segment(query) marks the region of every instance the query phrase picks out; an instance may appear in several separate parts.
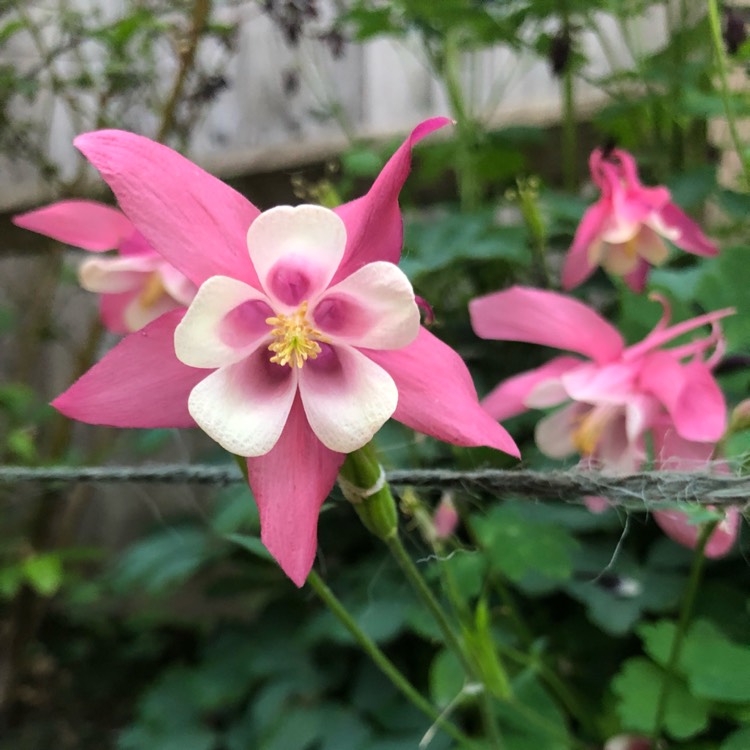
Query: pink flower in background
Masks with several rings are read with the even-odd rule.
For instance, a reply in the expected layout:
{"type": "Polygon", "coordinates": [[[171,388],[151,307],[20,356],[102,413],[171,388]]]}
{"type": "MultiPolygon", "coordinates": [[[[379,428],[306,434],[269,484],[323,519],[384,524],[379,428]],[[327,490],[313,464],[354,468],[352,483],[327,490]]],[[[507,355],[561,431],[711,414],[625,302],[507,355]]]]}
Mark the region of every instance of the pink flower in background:
{"type": "Polygon", "coordinates": [[[317,206],[281,207],[262,213],[244,197],[165,146],[123,131],[101,131],[80,136],[75,142],[111,186],[124,212],[152,246],[200,289],[188,311],[173,310],[122,341],[52,404],[66,415],[85,422],[124,427],[201,427],[229,450],[246,457],[250,484],[260,511],[262,540],[290,578],[301,587],[314,561],[318,512],[334,483],[345,454],[365,444],[390,416],[417,430],[461,446],[485,445],[519,455],[512,438],[480,406],[468,370],[458,355],[421,327],[412,287],[396,265],[401,252],[402,226],[397,197],[410,168],[412,145],[450,121],[437,117],[418,126],[386,165],[367,194],[332,211],[317,206]]]}
{"type": "Polygon", "coordinates": [[[198,289],[188,278],[155,252],[126,216],[116,209],[98,202],[85,200],[69,200],[60,202],[14,217],[13,222],[18,226],[50,237],[66,244],[96,253],[117,249],[118,256],[101,256],[85,261],[79,269],[80,282],[84,289],[100,294],[100,312],[105,326],[113,332],[121,334],[138,330],[165,313],[189,305],[198,289]]]}
{"type": "MultiPolygon", "coordinates": [[[[495,419],[506,419],[529,409],[563,405],[537,424],[535,438],[541,451],[554,459],[576,454],[605,470],[621,474],[638,471],[646,458],[645,436],[651,433],[655,448],[655,460],[662,468],[677,468],[697,459],[707,461],[726,428],[726,406],[724,397],[710,370],[721,354],[723,340],[716,321],[734,312],[730,309],[714,312],[668,327],[670,310],[663,300],[664,317],[644,340],[627,348],[615,327],[581,302],[554,292],[517,287],[472,300],[470,307],[473,328],[481,338],[529,342],[575,352],[589,359],[562,355],[540,367],[505,380],[484,399],[483,405],[495,419]],[[710,336],[668,349],[662,347],[674,339],[709,323],[714,328],[710,336]]],[[[669,536],[683,544],[694,544],[699,528],[690,527],[682,513],[654,513],[669,536]]],[[[724,554],[736,534],[737,524],[730,513],[726,529],[714,532],[707,554],[724,554]],[[725,530],[732,537],[720,539],[725,530]]],[[[603,509],[604,500],[591,497],[589,505],[594,511],[603,509]]]]}
{"type": "Polygon", "coordinates": [[[622,276],[629,287],[638,292],[643,291],[650,266],[663,264],[669,254],[664,238],[687,252],[702,256],[715,256],[719,250],[703,233],[697,224],[672,202],[668,189],[662,186],[648,188],[641,185],[634,158],[626,151],[615,149],[606,154],[602,149],[595,149],[589,161],[592,178],[601,190],[601,198],[585,212],[566,258],[562,278],[564,289],[571,289],[583,283],[600,264],[610,274],[622,276]]]}

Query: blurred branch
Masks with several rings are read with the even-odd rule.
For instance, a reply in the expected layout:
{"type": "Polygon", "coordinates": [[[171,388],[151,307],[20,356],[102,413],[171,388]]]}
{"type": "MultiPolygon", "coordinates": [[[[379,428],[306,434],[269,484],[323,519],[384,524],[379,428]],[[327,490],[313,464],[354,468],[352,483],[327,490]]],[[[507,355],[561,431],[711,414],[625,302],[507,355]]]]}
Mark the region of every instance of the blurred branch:
{"type": "MultiPolygon", "coordinates": [[[[411,486],[440,490],[451,489],[515,495],[530,499],[578,503],[585,496],[603,496],[619,507],[631,510],[650,510],[679,502],[691,505],[725,507],[750,505],[750,477],[721,474],[652,471],[623,476],[615,476],[581,470],[543,472],[524,470],[500,470],[454,471],[436,470],[397,470],[386,473],[387,482],[395,486],[411,486]]],[[[0,486],[24,482],[179,483],[227,485],[246,481],[234,465],[165,465],[139,467],[42,467],[0,466],[0,486]]]]}
{"type": "Polygon", "coordinates": [[[161,122],[156,140],[162,143],[174,127],[177,107],[182,97],[184,87],[189,73],[194,65],[197,48],[208,22],[211,9],[211,0],[195,0],[192,13],[192,20],[189,35],[183,47],[180,51],[180,65],[171,91],[163,112],[161,122]]]}

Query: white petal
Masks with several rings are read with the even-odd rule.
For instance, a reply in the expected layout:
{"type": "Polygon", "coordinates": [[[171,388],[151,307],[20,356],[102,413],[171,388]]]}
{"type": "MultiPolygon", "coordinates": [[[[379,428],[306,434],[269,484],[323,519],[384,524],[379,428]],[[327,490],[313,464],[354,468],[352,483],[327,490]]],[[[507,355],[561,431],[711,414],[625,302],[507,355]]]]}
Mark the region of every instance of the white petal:
{"type": "Polygon", "coordinates": [[[145,306],[141,300],[140,295],[136,295],[123,311],[123,320],[128,330],[133,331],[139,330],[163,314],[172,310],[179,306],[169,295],[163,295],[153,304],[145,306]]]}
{"type": "Polygon", "coordinates": [[[287,420],[297,389],[297,375],[295,370],[271,363],[264,347],[260,347],[242,362],[224,367],[212,373],[193,388],[188,401],[188,408],[192,417],[203,430],[229,452],[246,457],[256,457],[268,453],[277,442],[287,420]]]}
{"type": "Polygon", "coordinates": [[[336,341],[373,349],[400,349],[414,341],[420,329],[420,315],[411,284],[405,274],[396,265],[379,260],[362,267],[336,285],[327,290],[311,312],[316,327],[336,341]]]}
{"type": "Polygon", "coordinates": [[[144,283],[144,274],[148,274],[158,267],[161,259],[155,254],[146,256],[118,257],[98,257],[87,260],[79,267],[79,280],[82,287],[88,291],[99,293],[121,293],[135,289],[144,283]]]}
{"type": "Polygon", "coordinates": [[[539,449],[546,455],[552,458],[563,458],[576,452],[576,448],[573,442],[573,433],[582,414],[587,409],[584,405],[573,403],[558,410],[538,422],[535,431],[535,441],[539,449]]]}
{"type": "Polygon", "coordinates": [[[270,327],[264,320],[274,314],[264,294],[254,288],[238,280],[222,276],[214,276],[203,283],[175,332],[175,351],[178,359],[188,366],[211,368],[225,366],[242,360],[270,335],[270,327]]]}
{"type": "Polygon", "coordinates": [[[342,260],[346,244],[346,229],[342,220],[332,211],[321,206],[304,205],[296,207],[282,206],[271,209],[258,216],[248,229],[247,240],[249,254],[263,287],[272,299],[292,308],[298,307],[301,302],[315,297],[326,288],[342,260]]]}
{"type": "Polygon", "coordinates": [[[395,411],[398,400],[397,388],[391,376],[382,368],[363,354],[348,346],[325,346],[316,360],[309,360],[300,371],[299,386],[303,404],[310,426],[322,443],[329,449],[340,452],[349,453],[365,445],[395,411]]]}

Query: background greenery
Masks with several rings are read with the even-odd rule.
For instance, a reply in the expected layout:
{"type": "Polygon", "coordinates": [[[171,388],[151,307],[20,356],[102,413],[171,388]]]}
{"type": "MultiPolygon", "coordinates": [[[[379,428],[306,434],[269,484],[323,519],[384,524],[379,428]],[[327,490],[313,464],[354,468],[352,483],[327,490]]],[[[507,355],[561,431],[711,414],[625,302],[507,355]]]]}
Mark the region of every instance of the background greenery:
{"type": "MultiPolygon", "coordinates": [[[[258,544],[258,515],[247,487],[211,490],[183,515],[161,516],[159,492],[148,490],[151,523],[123,548],[89,548],[77,543],[80,518],[101,500],[79,488],[0,488],[4,519],[0,527],[1,747],[14,750],[61,748],[140,750],[412,750],[429,728],[429,721],[402,699],[307,588],[297,591],[258,544]]],[[[627,34],[629,19],[663,2],[606,0],[398,0],[382,2],[341,3],[332,31],[345,46],[379,36],[417,38],[447,97],[456,126],[452,139],[421,145],[403,197],[406,237],[402,267],[437,314],[432,330],[466,358],[481,394],[503,378],[546,360],[541,347],[477,341],[468,324],[468,299],[516,282],[554,287],[575,227],[592,197],[583,163],[591,147],[614,141],[637,154],[645,182],[668,184],[677,203],[705,222],[724,250],[716,260],[681,255],[651,277],[651,287],[671,299],[676,320],[732,304],[739,313],[725,322],[729,350],[720,377],[731,406],[748,395],[750,327],[749,197],[742,176],[730,187],[716,179],[720,153],[707,136],[710,118],[747,114],[747,95],[722,90],[720,72],[727,69],[724,48],[717,50],[708,17],[691,3],[669,3],[670,32],[663,48],[635,59],[633,69],[594,82],[612,102],[583,123],[575,110],[575,83],[588,74],[578,39],[586,28],[602,35],[599,12],[613,13],[627,34]],[[565,103],[561,126],[489,129],[462,91],[459,67],[465,55],[494,45],[535,53],[556,69],[565,103]]],[[[595,517],[582,508],[457,491],[453,497],[465,521],[456,540],[438,545],[429,536],[429,512],[441,498],[436,494],[413,495],[402,519],[410,552],[424,574],[444,591],[488,667],[501,657],[510,674],[516,700],[533,718],[506,707],[499,712],[507,750],[557,750],[600,746],[618,732],[651,734],[692,555],[661,535],[646,514],[627,516],[613,509],[595,517]]],[[[81,90],[93,92],[101,103],[100,125],[117,122],[134,98],[151,97],[162,118],[155,134],[179,147],[211,93],[205,87],[223,71],[194,71],[162,96],[153,53],[177,11],[189,25],[201,3],[132,3],[112,22],[65,9],[59,16],[73,42],[101,44],[109,62],[102,74],[70,80],[22,76],[10,65],[0,70],[0,149],[44,165],[37,124],[13,117],[17,100],[33,101],[42,85],[56,86],[72,103],[81,90]]],[[[750,577],[743,539],[730,556],[708,564],[661,721],[670,748],[736,750],[750,747],[750,577]]],[[[321,516],[319,570],[366,631],[440,709],[449,709],[469,734],[478,731],[478,710],[457,664],[380,543],[367,534],[346,502],[335,491],[321,516]]],[[[123,433],[71,426],[53,413],[24,376],[43,345],[56,336],[51,295],[32,325],[16,305],[0,308],[3,345],[18,364],[13,378],[0,384],[0,454],[6,463],[35,465],[156,460],[170,455],[178,438],[166,431],[123,433]]],[[[388,468],[512,466],[516,462],[486,449],[456,449],[389,423],[377,439],[388,468]]],[[[357,196],[375,176],[395,144],[353,144],[321,181],[315,169],[296,177],[288,190],[324,198],[357,196]]],[[[659,306],[598,274],[575,294],[600,309],[634,342],[655,325],[659,306]]],[[[306,34],[316,2],[261,2],[292,45],[306,34]]],[[[515,418],[506,425],[521,447],[524,467],[557,467],[532,445],[536,413],[515,418]]],[[[36,23],[23,3],[1,2],[0,49],[36,23]]],[[[72,293],[73,275],[57,253],[50,255],[48,289],[72,293]]],[[[101,332],[92,320],[91,341],[70,343],[80,365],[91,357],[101,332]]],[[[195,44],[209,34],[231,40],[233,31],[209,20],[199,25],[195,44]]],[[[750,48],[741,41],[732,45],[731,70],[750,62],[750,48]]],[[[223,460],[211,443],[197,440],[192,455],[205,461],[223,460]]],[[[748,448],[745,432],[727,444],[740,469],[748,448]]],[[[108,500],[112,503],[141,502],[145,489],[131,486],[108,500]]],[[[78,181],[63,179],[47,166],[60,196],[75,194],[78,181]]],[[[437,732],[430,749],[451,748],[450,739],[437,732]]],[[[248,196],[263,206],[267,199],[257,185],[248,196]]]]}

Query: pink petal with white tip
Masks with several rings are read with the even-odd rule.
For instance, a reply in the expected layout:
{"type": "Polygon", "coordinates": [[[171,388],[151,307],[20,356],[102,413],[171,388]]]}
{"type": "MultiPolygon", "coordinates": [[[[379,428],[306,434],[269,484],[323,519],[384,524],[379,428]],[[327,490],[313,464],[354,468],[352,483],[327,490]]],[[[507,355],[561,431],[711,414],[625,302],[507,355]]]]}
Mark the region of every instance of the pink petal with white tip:
{"type": "Polygon", "coordinates": [[[259,346],[260,342],[269,338],[270,327],[265,321],[274,314],[263,293],[245,283],[222,275],[210,278],[202,285],[175,333],[174,347],[178,358],[187,365],[194,367],[215,368],[239,362],[259,346]]]}
{"type": "Polygon", "coordinates": [[[13,217],[13,223],[20,227],[45,235],[64,243],[90,251],[99,252],[117,248],[135,232],[135,228],[128,218],[120,211],[108,205],[93,201],[83,200],[66,200],[13,217]]]}
{"type": "Polygon", "coordinates": [[[539,421],[535,429],[535,441],[541,452],[552,458],[564,458],[576,452],[576,446],[573,441],[573,434],[581,419],[588,410],[586,406],[574,403],[565,406],[539,421]]]}
{"type": "Polygon", "coordinates": [[[142,286],[145,280],[144,275],[153,272],[159,265],[160,259],[157,255],[150,256],[102,257],[91,258],[82,263],[79,269],[79,280],[82,287],[88,291],[99,293],[120,293],[132,290],[142,286]]]}
{"type": "Polygon", "coordinates": [[[496,419],[501,420],[520,414],[530,408],[542,408],[560,403],[568,397],[560,382],[560,376],[571,369],[580,365],[582,360],[567,356],[560,356],[537,368],[509,378],[502,382],[485,397],[481,402],[484,409],[496,419]]]}
{"type": "Polygon", "coordinates": [[[632,364],[616,362],[598,366],[592,363],[585,363],[574,369],[562,374],[560,378],[563,386],[569,397],[575,400],[595,404],[627,404],[634,393],[637,381],[638,371],[632,364]]]}
{"type": "Polygon", "coordinates": [[[334,347],[324,344],[321,352],[316,359],[309,359],[301,369],[299,376],[299,390],[309,425],[320,441],[331,450],[343,453],[349,453],[365,445],[391,416],[396,408],[399,395],[392,378],[383,368],[355,349],[344,345],[334,347]]]}
{"type": "Polygon", "coordinates": [[[322,332],[340,342],[373,349],[399,349],[411,343],[417,337],[420,327],[420,315],[411,284],[403,272],[395,265],[385,262],[374,262],[359,269],[336,285],[328,289],[312,311],[314,323],[322,332]]]}
{"type": "Polygon", "coordinates": [[[280,206],[264,212],[253,222],[247,233],[247,243],[249,254],[264,289],[271,298],[286,306],[296,308],[304,301],[314,298],[326,288],[341,262],[346,244],[346,229],[342,220],[332,211],[324,207],[312,205],[303,205],[298,207],[280,206]]]}
{"type": "Polygon", "coordinates": [[[278,440],[284,427],[297,390],[297,372],[293,369],[270,362],[268,351],[263,346],[242,361],[222,368],[210,374],[195,386],[191,392],[188,403],[189,410],[196,423],[213,439],[231,453],[246,457],[263,455],[271,450],[278,440]]]}
{"type": "Polygon", "coordinates": [[[141,329],[167,312],[182,307],[177,302],[167,295],[163,295],[153,303],[147,305],[143,303],[140,295],[135,295],[127,306],[123,309],[123,322],[128,332],[137,331],[141,329]]]}
{"type": "Polygon", "coordinates": [[[596,267],[592,260],[597,254],[592,248],[601,241],[601,236],[610,208],[607,201],[599,201],[586,210],[577,229],[571,246],[566,256],[562,274],[562,284],[565,291],[576,287],[582,283],[592,274],[596,267]]]}
{"type": "Polygon", "coordinates": [[[703,442],[714,442],[721,438],[726,428],[726,403],[722,392],[708,368],[700,361],[695,360],[683,366],[667,352],[654,352],[645,359],[640,377],[640,387],[658,398],[669,414],[679,435],[687,440],[703,442]]]}
{"type": "Polygon", "coordinates": [[[693,254],[706,257],[712,257],[718,255],[719,249],[702,231],[696,222],[691,219],[675,204],[670,203],[659,210],[659,220],[664,227],[668,228],[669,232],[666,236],[680,248],[693,254]]]}
{"type": "Polygon", "coordinates": [[[316,552],[318,516],[322,505],[332,488],[345,455],[328,450],[317,438],[308,425],[299,396],[294,402],[282,434],[273,449],[267,454],[247,460],[249,479],[260,513],[262,541],[286,574],[299,588],[303,585],[312,566],[316,552]]]}

